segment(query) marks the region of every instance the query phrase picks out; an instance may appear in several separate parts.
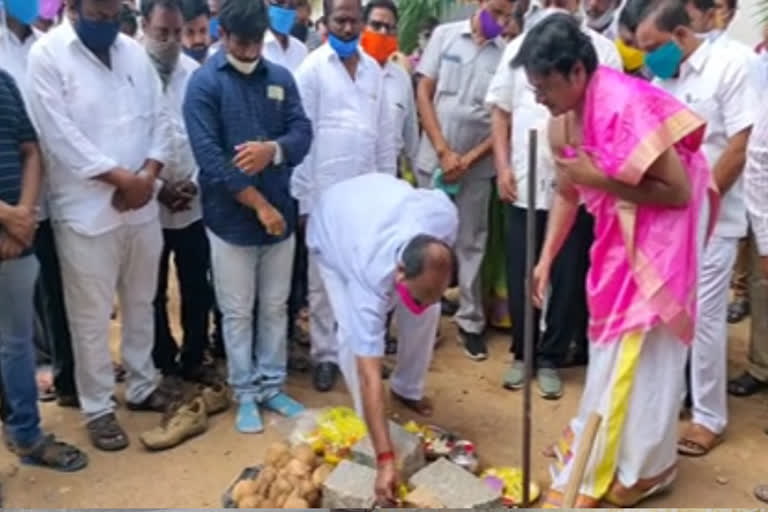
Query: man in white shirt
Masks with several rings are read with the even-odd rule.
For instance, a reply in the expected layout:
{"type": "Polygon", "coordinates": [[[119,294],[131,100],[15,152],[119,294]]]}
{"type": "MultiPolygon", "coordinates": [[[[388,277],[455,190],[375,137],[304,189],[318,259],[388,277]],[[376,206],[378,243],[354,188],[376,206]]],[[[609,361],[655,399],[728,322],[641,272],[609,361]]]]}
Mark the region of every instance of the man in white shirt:
{"type": "Polygon", "coordinates": [[[295,22],[296,17],[295,0],[266,0],[268,4],[268,10],[270,21],[270,30],[265,34],[262,53],[263,57],[286,68],[294,74],[308,53],[305,44],[290,34],[295,22]]]}
{"type": "Polygon", "coordinates": [[[584,0],[584,11],[586,15],[586,23],[588,27],[603,35],[613,42],[618,36],[618,18],[623,5],[623,0],[584,0]]]}
{"type": "MultiPolygon", "coordinates": [[[[74,378],[74,365],[71,338],[65,310],[60,267],[47,207],[46,180],[42,177],[38,216],[40,222],[35,241],[35,251],[40,264],[39,290],[42,294],[42,311],[37,312],[43,319],[45,342],[50,347],[53,366],[53,383],[59,405],[66,406],[77,406],[77,397],[74,378]]],[[[32,46],[43,34],[32,26],[16,19],[10,12],[6,12],[7,27],[0,26],[0,67],[9,72],[16,82],[24,97],[27,93],[27,64],[29,52],[32,46]]]]}
{"type": "Polygon", "coordinates": [[[459,260],[458,271],[459,307],[453,319],[459,327],[459,337],[469,358],[479,361],[488,358],[484,334],[486,323],[482,293],[481,270],[487,243],[491,182],[494,172],[491,156],[490,114],[484,105],[485,95],[506,43],[502,37],[504,28],[512,17],[515,3],[509,0],[483,0],[470,19],[441,25],[436,28],[419,62],[417,72],[420,76],[417,88],[417,100],[424,131],[415,165],[420,186],[438,186],[453,194],[459,212],[460,224],[456,249],[459,260]]]}
{"type": "Polygon", "coordinates": [[[168,156],[169,126],[163,110],[162,86],[145,50],[135,41],[119,33],[120,0],[73,0],[69,5],[70,20],[50,32],[31,49],[28,66],[29,104],[40,130],[49,178],[49,201],[61,266],[69,322],[72,333],[77,387],[92,443],[101,450],[121,450],[130,442],[114,416],[114,378],[109,349],[110,315],[115,294],[119,296],[123,321],[122,360],[127,370],[126,402],[129,409],[163,411],[168,399],[155,385],[156,373],[151,354],[154,336],[153,301],[162,246],[162,236],[154,194],[156,180],[168,156]]]}
{"type": "MultiPolygon", "coordinates": [[[[299,202],[300,216],[312,215],[315,200],[327,187],[358,175],[373,172],[396,175],[396,156],[393,132],[385,90],[384,75],[378,63],[359,48],[360,33],[363,27],[362,5],[360,0],[327,0],[325,7],[330,40],[307,57],[296,73],[296,79],[306,114],[312,122],[314,136],[310,152],[301,165],[296,168],[291,180],[291,193],[299,202]]],[[[309,294],[311,354],[314,365],[314,386],[320,391],[329,391],[335,383],[337,376],[337,351],[334,339],[334,318],[316,263],[309,255],[309,294]]]]}
{"type": "Polygon", "coordinates": [[[182,0],[182,11],[184,19],[184,24],[182,32],[182,40],[183,50],[185,54],[201,64],[205,61],[209,54],[211,44],[210,25],[211,12],[206,0],[182,0]]]}
{"type": "Polygon", "coordinates": [[[397,50],[398,10],[393,0],[371,0],[366,5],[364,11],[365,28],[361,36],[361,47],[381,65],[384,73],[385,91],[394,129],[396,154],[405,156],[409,162],[413,162],[418,151],[419,137],[418,119],[412,81],[410,76],[401,65],[392,60],[397,50]]]}
{"type": "MultiPolygon", "coordinates": [[[[555,168],[549,146],[546,127],[551,117],[547,108],[537,102],[535,93],[523,68],[513,69],[510,64],[518,53],[526,33],[508,45],[489,87],[485,102],[492,108],[492,128],[498,189],[500,198],[511,205],[508,210],[507,259],[507,288],[509,296],[510,314],[513,319],[512,346],[515,360],[504,378],[504,387],[513,390],[520,389],[524,382],[523,347],[525,323],[525,270],[528,174],[528,133],[532,128],[538,131],[536,218],[537,239],[540,244],[543,239],[554,186],[555,168]]],[[[586,352],[587,307],[584,283],[589,264],[589,250],[592,240],[592,218],[582,207],[575,225],[553,267],[551,282],[552,289],[546,310],[546,329],[540,341],[539,329],[534,329],[535,360],[539,390],[545,398],[556,399],[562,395],[562,385],[557,368],[564,364],[573,340],[586,352]]],[[[590,37],[600,63],[621,71],[622,64],[614,43],[582,23],[582,31],[590,37]]],[[[556,12],[576,13],[579,8],[579,0],[569,0],[564,10],[545,4],[538,21],[556,12]]],[[[540,310],[534,310],[534,325],[539,326],[540,310]]]]}
{"type": "Polygon", "coordinates": [[[163,84],[165,105],[171,125],[169,157],[159,176],[162,186],[158,196],[164,243],[160,262],[159,279],[155,301],[155,341],[153,355],[155,366],[166,376],[180,376],[188,380],[204,379],[203,354],[208,338],[209,320],[212,297],[207,278],[209,270],[209,246],[202,219],[202,213],[197,183],[197,167],[183,120],[182,107],[189,79],[199,65],[191,58],[181,53],[181,44],[183,17],[179,0],[143,0],[142,5],[142,27],[145,35],[143,43],[163,84]],[[181,322],[183,341],[180,348],[171,332],[167,310],[167,294],[170,258],[173,255],[180,290],[181,322]]]}
{"type": "Polygon", "coordinates": [[[417,403],[424,407],[424,380],[429,367],[440,314],[439,302],[453,275],[456,260],[452,250],[458,223],[456,208],[442,191],[415,189],[405,182],[390,176],[375,173],[355,177],[327,188],[317,200],[308,224],[307,245],[317,264],[337,322],[334,340],[338,347],[340,365],[358,414],[365,418],[376,455],[378,473],[375,492],[379,503],[393,502],[396,494],[398,459],[389,433],[385,389],[381,376],[389,311],[394,310],[400,338],[397,365],[390,379],[392,396],[410,408],[417,403]]]}
{"type": "Polygon", "coordinates": [[[721,205],[714,232],[706,248],[699,277],[698,300],[699,321],[696,327],[696,338],[691,349],[691,393],[693,401],[692,423],[679,442],[679,450],[682,454],[696,456],[706,454],[719,443],[727,423],[726,382],[727,374],[727,328],[726,317],[730,278],[736,256],[738,240],[746,235],[747,223],[741,174],[745,163],[747,142],[755,120],[754,107],[759,101],[750,83],[748,61],[738,54],[730,52],[726,46],[698,37],[691,24],[691,19],[684,5],[677,0],[655,0],[642,12],[636,34],[638,46],[646,52],[646,65],[656,77],[656,84],[672,94],[708,122],[702,147],[722,196],[721,205]]]}

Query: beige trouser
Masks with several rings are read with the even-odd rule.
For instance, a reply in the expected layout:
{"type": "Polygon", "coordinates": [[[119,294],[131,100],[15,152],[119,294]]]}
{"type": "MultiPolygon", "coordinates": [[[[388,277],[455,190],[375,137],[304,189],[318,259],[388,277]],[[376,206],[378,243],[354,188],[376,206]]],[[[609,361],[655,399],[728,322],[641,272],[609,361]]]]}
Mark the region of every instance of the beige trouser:
{"type": "Polygon", "coordinates": [[[749,281],[752,312],[751,319],[751,332],[747,372],[760,381],[768,381],[768,278],[764,274],[760,266],[760,258],[756,249],[756,244],[750,243],[751,253],[751,277],[749,281]]]}
{"type": "Polygon", "coordinates": [[[739,241],[739,245],[737,259],[734,267],[731,285],[733,292],[734,299],[749,299],[749,295],[751,260],[753,241],[751,235],[739,241]]]}

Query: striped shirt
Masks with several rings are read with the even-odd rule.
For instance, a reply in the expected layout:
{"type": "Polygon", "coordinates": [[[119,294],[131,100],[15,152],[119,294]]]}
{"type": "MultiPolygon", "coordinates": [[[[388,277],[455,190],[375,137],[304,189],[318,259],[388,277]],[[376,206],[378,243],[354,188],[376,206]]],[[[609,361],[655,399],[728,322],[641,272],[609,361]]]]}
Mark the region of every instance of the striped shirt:
{"type": "Polygon", "coordinates": [[[13,205],[18,203],[21,193],[23,161],[22,163],[21,143],[33,142],[38,139],[24,107],[21,94],[13,78],[6,71],[0,70],[0,201],[13,205]]]}

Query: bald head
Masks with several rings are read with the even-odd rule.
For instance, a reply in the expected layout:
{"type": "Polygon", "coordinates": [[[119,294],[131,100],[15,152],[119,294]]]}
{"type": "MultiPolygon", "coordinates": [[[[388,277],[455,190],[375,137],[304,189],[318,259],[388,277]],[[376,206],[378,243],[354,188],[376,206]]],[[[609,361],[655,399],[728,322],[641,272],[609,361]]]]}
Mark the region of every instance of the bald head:
{"type": "Polygon", "coordinates": [[[439,301],[444,291],[450,284],[453,277],[456,265],[456,258],[452,248],[441,240],[430,235],[420,234],[409,241],[402,254],[402,260],[398,267],[397,280],[406,284],[412,295],[422,304],[433,304],[439,301]]]}

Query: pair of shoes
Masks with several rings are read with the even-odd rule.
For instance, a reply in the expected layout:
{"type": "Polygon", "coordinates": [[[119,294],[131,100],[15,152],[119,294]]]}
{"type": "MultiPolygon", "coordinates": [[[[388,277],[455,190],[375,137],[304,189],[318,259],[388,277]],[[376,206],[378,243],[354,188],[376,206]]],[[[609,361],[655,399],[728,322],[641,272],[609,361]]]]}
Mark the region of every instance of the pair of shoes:
{"type": "Polygon", "coordinates": [[[337,364],[330,362],[321,362],[316,365],[313,372],[313,383],[316,390],[320,392],[328,392],[335,386],[338,376],[339,370],[337,364]]]}
{"type": "Polygon", "coordinates": [[[169,411],[164,417],[161,425],[141,434],[140,439],[141,443],[149,450],[155,451],[169,449],[179,445],[186,440],[201,434],[207,430],[209,413],[203,396],[198,396],[188,402],[183,403],[169,411]]]}
{"type": "MultiPolygon", "coordinates": [[[[259,433],[263,432],[264,428],[260,413],[259,406],[253,399],[245,399],[239,403],[237,412],[235,425],[237,430],[242,433],[259,433]]],[[[260,403],[260,405],[266,409],[277,413],[287,418],[294,418],[305,411],[305,407],[282,391],[274,396],[260,403]]]]}
{"type": "Polygon", "coordinates": [[[141,402],[136,403],[132,402],[127,402],[126,405],[128,409],[133,411],[156,412],[165,412],[174,401],[169,394],[169,393],[162,389],[163,383],[161,386],[152,391],[153,392],[141,402]]]}
{"type": "Polygon", "coordinates": [[[229,388],[225,385],[221,383],[216,383],[211,385],[198,384],[197,390],[203,401],[204,402],[207,414],[210,416],[226,411],[229,407],[231,401],[229,388]]]}
{"type": "Polygon", "coordinates": [[[459,339],[464,348],[465,354],[471,359],[475,361],[483,361],[487,359],[488,353],[485,338],[483,334],[471,333],[465,331],[459,328],[459,339]]]}
{"type": "MultiPolygon", "coordinates": [[[[550,400],[559,399],[562,395],[562,381],[558,371],[553,368],[539,368],[536,375],[539,392],[542,397],[550,400]]],[[[504,388],[510,390],[518,390],[523,388],[525,379],[525,369],[524,362],[515,360],[505,374],[503,384],[504,388]]]]}

